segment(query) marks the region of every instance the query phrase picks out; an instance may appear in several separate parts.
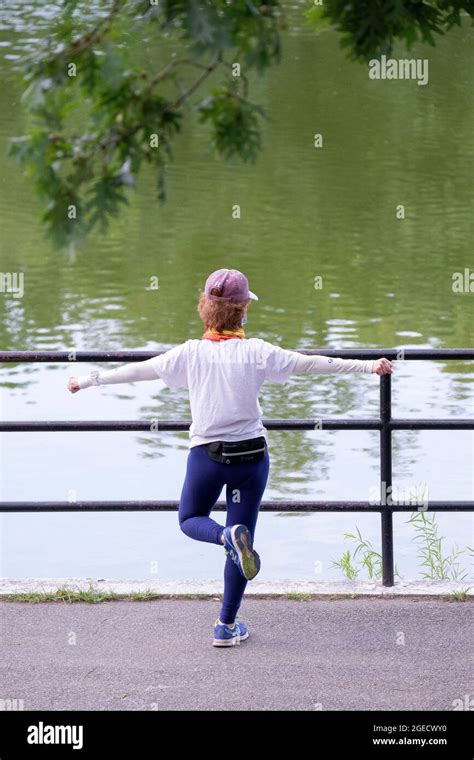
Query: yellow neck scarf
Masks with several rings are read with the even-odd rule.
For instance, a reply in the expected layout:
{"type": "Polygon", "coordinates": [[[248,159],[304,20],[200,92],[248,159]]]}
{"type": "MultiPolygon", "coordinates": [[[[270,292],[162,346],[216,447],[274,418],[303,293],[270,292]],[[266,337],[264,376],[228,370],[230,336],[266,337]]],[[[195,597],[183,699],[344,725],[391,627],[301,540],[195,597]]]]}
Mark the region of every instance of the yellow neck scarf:
{"type": "Polygon", "coordinates": [[[226,329],[220,331],[215,328],[208,328],[203,335],[201,339],[218,340],[224,340],[233,338],[237,337],[243,339],[245,338],[245,333],[242,327],[235,330],[224,330],[226,329]]]}

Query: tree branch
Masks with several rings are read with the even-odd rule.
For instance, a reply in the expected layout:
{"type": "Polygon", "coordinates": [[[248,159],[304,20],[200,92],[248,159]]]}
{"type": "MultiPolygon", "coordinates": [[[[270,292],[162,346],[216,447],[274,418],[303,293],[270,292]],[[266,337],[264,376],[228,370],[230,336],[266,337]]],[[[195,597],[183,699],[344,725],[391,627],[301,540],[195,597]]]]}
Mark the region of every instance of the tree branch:
{"type": "Polygon", "coordinates": [[[119,10],[119,0],[113,0],[109,13],[105,18],[101,19],[91,31],[86,33],[82,38],[80,37],[73,41],[69,48],[51,57],[48,61],[50,65],[60,58],[69,60],[74,56],[96,43],[101,41],[108,31],[112,22],[113,18],[119,10]]]}
{"type": "Polygon", "coordinates": [[[193,94],[207,78],[216,68],[220,63],[222,59],[222,54],[219,52],[214,62],[205,67],[205,69],[201,75],[190,88],[183,93],[174,103],[169,106],[165,107],[164,112],[171,110],[175,110],[193,94]]]}
{"type": "MultiPolygon", "coordinates": [[[[175,111],[194,93],[221,62],[221,53],[219,53],[215,60],[206,66],[201,64],[197,65],[204,70],[198,79],[184,92],[180,96],[176,101],[167,105],[160,111],[156,114],[155,119],[168,112],[175,111]]],[[[148,122],[140,122],[127,130],[112,136],[112,138],[100,143],[98,147],[102,150],[113,147],[132,136],[141,129],[148,126],[148,122]]],[[[171,68],[171,62],[155,78],[155,84],[159,81],[164,78],[171,68]]]]}

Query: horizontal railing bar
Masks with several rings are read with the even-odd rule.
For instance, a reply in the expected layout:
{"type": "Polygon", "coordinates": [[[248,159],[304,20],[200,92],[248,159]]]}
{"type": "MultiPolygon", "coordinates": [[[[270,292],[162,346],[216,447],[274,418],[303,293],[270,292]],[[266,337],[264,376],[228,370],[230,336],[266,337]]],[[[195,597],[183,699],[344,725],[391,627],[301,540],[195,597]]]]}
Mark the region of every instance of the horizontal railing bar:
{"type": "MultiPolygon", "coordinates": [[[[151,420],[69,421],[6,421],[0,422],[0,432],[97,432],[126,431],[149,432],[174,431],[188,431],[192,420],[174,419],[149,419],[151,420]]],[[[263,419],[264,426],[270,430],[380,430],[382,425],[381,420],[356,418],[352,419],[316,419],[309,418],[305,419],[290,418],[286,419],[263,419]]],[[[461,418],[439,419],[407,419],[393,419],[387,424],[390,429],[402,430],[423,429],[430,430],[435,429],[444,430],[448,429],[459,430],[467,430],[474,429],[474,419],[461,418]]]]}
{"type": "MultiPolygon", "coordinates": [[[[125,362],[142,361],[161,354],[170,349],[166,348],[161,350],[79,351],[70,350],[60,351],[6,351],[0,352],[0,363],[45,362],[53,363],[62,362],[72,363],[85,362],[125,362]]],[[[464,348],[429,349],[405,348],[359,349],[340,349],[316,348],[314,349],[290,349],[302,354],[311,355],[321,354],[332,357],[367,359],[373,359],[385,357],[391,360],[402,358],[406,360],[474,360],[474,349],[464,348]]]]}
{"type": "Polygon", "coordinates": [[[406,418],[392,419],[387,424],[388,428],[394,430],[411,430],[415,429],[424,430],[422,429],[431,430],[435,429],[442,430],[447,430],[451,429],[456,430],[469,430],[474,429],[474,419],[464,418],[432,419],[416,419],[406,418]]]}
{"type": "MultiPolygon", "coordinates": [[[[376,504],[366,501],[296,501],[265,501],[261,503],[260,511],[275,512],[378,512],[388,509],[395,512],[438,511],[459,511],[463,512],[474,511],[474,501],[428,501],[427,506],[414,504],[402,504],[395,501],[389,506],[376,504]]],[[[26,501],[12,501],[0,502],[0,512],[62,512],[107,511],[177,511],[180,501],[171,500],[147,501],[143,500],[122,501],[78,501],[74,502],[62,501],[40,501],[36,502],[26,501]]],[[[219,501],[212,509],[224,512],[227,508],[225,502],[219,501]]]]}
{"type": "MultiPolygon", "coordinates": [[[[142,420],[56,421],[0,421],[0,432],[15,432],[92,431],[139,431],[146,432],[169,431],[188,431],[192,420],[180,419],[158,419],[142,420]]],[[[328,429],[379,429],[381,424],[377,419],[330,420],[320,421],[322,420],[307,418],[309,419],[282,419],[262,420],[264,425],[270,429],[278,430],[295,429],[315,429],[316,424],[328,429]]]]}

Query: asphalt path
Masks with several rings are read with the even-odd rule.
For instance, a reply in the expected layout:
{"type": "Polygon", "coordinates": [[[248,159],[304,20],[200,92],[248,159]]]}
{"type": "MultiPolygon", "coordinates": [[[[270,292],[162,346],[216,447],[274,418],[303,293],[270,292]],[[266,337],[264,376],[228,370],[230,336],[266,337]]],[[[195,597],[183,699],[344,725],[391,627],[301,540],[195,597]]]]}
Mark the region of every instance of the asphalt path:
{"type": "Polygon", "coordinates": [[[245,598],[240,613],[249,627],[250,637],[238,646],[220,649],[212,646],[212,627],[219,610],[218,600],[115,601],[95,604],[54,602],[42,603],[0,602],[1,661],[0,666],[0,699],[20,699],[24,710],[452,710],[474,696],[472,657],[473,603],[406,598],[388,599],[375,598],[301,601],[245,598]]]}

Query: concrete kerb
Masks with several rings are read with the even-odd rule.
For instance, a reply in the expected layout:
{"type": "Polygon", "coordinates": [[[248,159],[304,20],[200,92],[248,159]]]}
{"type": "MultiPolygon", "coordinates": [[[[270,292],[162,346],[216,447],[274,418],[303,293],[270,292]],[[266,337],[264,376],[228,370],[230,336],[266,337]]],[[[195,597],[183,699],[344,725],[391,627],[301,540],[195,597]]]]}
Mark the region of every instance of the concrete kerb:
{"type": "MultiPolygon", "coordinates": [[[[108,593],[123,596],[134,594],[152,594],[162,596],[181,598],[192,597],[211,598],[221,595],[223,591],[223,581],[214,579],[204,580],[169,580],[82,578],[63,577],[65,578],[0,578],[0,598],[18,594],[50,594],[60,590],[68,589],[73,592],[108,593]]],[[[393,587],[384,587],[381,581],[323,581],[278,579],[274,581],[252,581],[248,584],[245,597],[273,597],[293,595],[328,597],[368,596],[377,597],[404,597],[408,596],[431,597],[442,597],[461,593],[469,597],[474,596],[474,586],[468,581],[442,581],[408,580],[397,581],[393,587]]]]}

